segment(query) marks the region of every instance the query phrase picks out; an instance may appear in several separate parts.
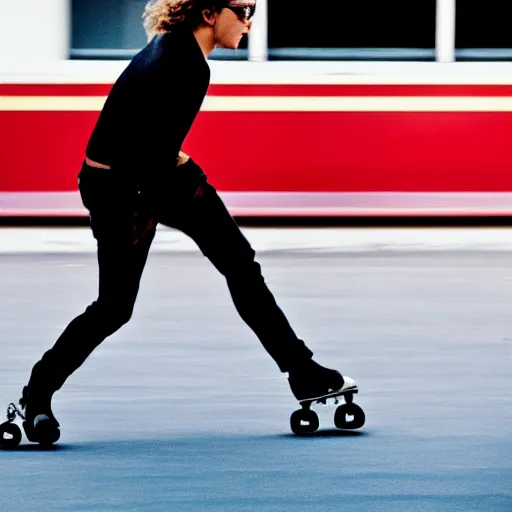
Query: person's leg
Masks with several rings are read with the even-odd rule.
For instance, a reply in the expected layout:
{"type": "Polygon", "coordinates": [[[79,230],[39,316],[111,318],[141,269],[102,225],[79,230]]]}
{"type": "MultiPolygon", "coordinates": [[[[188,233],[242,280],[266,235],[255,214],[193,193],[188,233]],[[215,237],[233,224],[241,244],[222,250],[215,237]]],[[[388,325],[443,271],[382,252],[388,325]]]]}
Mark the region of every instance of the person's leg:
{"type": "Polygon", "coordinates": [[[225,277],[235,306],[241,317],[253,331],[282,371],[287,373],[291,366],[311,359],[312,353],[296,335],[266,284],[259,264],[255,259],[255,252],[228,211],[214,188],[199,176],[195,186],[192,179],[193,173],[199,173],[199,168],[192,163],[183,166],[182,172],[190,174],[186,189],[188,198],[184,193],[178,201],[173,201],[172,209],[162,209],[158,214],[158,221],[163,224],[178,229],[192,238],[197,244],[202,252],[225,277]]]}
{"type": "Polygon", "coordinates": [[[138,292],[140,279],[143,271],[154,232],[147,234],[145,238],[134,245],[132,219],[128,217],[124,218],[111,218],[96,221],[95,233],[98,243],[99,293],[96,301],[89,305],[83,313],[71,321],[51,349],[47,351],[33,369],[28,388],[43,390],[51,394],[61,388],[65,381],[86,359],[101,342],[130,320],[138,292]]]}
{"type": "Polygon", "coordinates": [[[157,218],[160,223],[178,229],[192,238],[203,253],[225,277],[235,306],[241,317],[256,335],[282,372],[288,372],[291,391],[298,400],[321,396],[347,387],[354,388],[356,383],[351,379],[342,376],[338,371],[323,367],[312,359],[313,352],[296,335],[283,312],[277,304],[262,275],[260,266],[255,260],[255,252],[228,211],[215,189],[207,181],[199,166],[191,160],[176,173],[179,177],[173,185],[173,200],[160,202],[164,205],[158,210],[157,218]],[[172,204],[172,209],[165,205],[172,204]]]}
{"type": "Polygon", "coordinates": [[[98,246],[99,286],[98,298],[86,308],[85,312],[72,320],[51,349],[46,352],[33,368],[27,385],[24,389],[21,403],[25,410],[25,414],[29,422],[39,415],[46,415],[56,422],[51,412],[51,398],[73,372],[78,369],[97,346],[107,337],[115,332],[130,319],[137,296],[140,280],[155,231],[155,223],[150,216],[135,215],[123,208],[118,210],[112,209],[93,208],[91,212],[91,227],[98,246]]]}

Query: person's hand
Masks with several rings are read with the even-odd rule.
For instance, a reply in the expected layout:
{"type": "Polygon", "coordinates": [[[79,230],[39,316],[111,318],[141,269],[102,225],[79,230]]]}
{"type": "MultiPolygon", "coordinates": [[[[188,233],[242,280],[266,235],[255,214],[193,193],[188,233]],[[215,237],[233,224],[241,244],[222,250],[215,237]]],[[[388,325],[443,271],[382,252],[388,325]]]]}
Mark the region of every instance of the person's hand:
{"type": "Polygon", "coordinates": [[[178,156],[177,163],[177,167],[178,167],[187,163],[190,158],[188,155],[181,151],[180,151],[178,156]]]}

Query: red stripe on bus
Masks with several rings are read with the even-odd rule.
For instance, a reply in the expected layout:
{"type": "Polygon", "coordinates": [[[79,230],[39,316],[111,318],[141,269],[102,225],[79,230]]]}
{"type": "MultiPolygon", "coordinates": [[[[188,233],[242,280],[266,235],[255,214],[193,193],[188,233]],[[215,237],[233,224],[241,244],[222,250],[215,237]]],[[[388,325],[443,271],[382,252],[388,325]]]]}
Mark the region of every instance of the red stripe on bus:
{"type": "MultiPolygon", "coordinates": [[[[453,97],[503,97],[512,96],[512,85],[444,85],[440,84],[410,85],[402,84],[398,85],[368,84],[289,84],[211,84],[208,92],[209,96],[217,96],[264,97],[273,96],[335,97],[369,96],[388,97],[440,97],[444,96],[453,97]]],[[[113,84],[0,84],[0,96],[86,96],[107,96],[113,84]]]]}

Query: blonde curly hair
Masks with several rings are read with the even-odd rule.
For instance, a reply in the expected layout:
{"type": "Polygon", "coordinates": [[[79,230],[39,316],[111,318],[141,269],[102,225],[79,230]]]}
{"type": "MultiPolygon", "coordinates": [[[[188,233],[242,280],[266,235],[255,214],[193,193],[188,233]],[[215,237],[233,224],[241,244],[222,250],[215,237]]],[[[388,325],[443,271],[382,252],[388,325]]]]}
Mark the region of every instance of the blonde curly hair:
{"type": "Polygon", "coordinates": [[[142,17],[143,21],[143,25],[149,41],[155,35],[160,33],[169,32],[175,27],[179,25],[183,26],[185,25],[193,29],[200,25],[203,20],[203,11],[208,10],[214,12],[218,12],[229,3],[229,0],[149,0],[145,7],[142,17]]]}

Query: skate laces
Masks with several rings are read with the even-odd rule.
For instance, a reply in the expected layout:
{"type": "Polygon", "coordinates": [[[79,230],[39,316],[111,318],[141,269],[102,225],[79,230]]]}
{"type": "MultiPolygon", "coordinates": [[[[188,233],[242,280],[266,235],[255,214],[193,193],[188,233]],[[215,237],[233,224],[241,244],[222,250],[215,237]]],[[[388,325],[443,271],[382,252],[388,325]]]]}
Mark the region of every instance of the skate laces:
{"type": "MultiPolygon", "coordinates": [[[[25,419],[25,417],[21,410],[13,403],[10,403],[7,409],[7,420],[11,422],[15,420],[16,416],[17,415],[21,417],[23,419],[25,419]]],[[[21,400],[20,401],[20,405],[22,405],[21,400]]]]}

